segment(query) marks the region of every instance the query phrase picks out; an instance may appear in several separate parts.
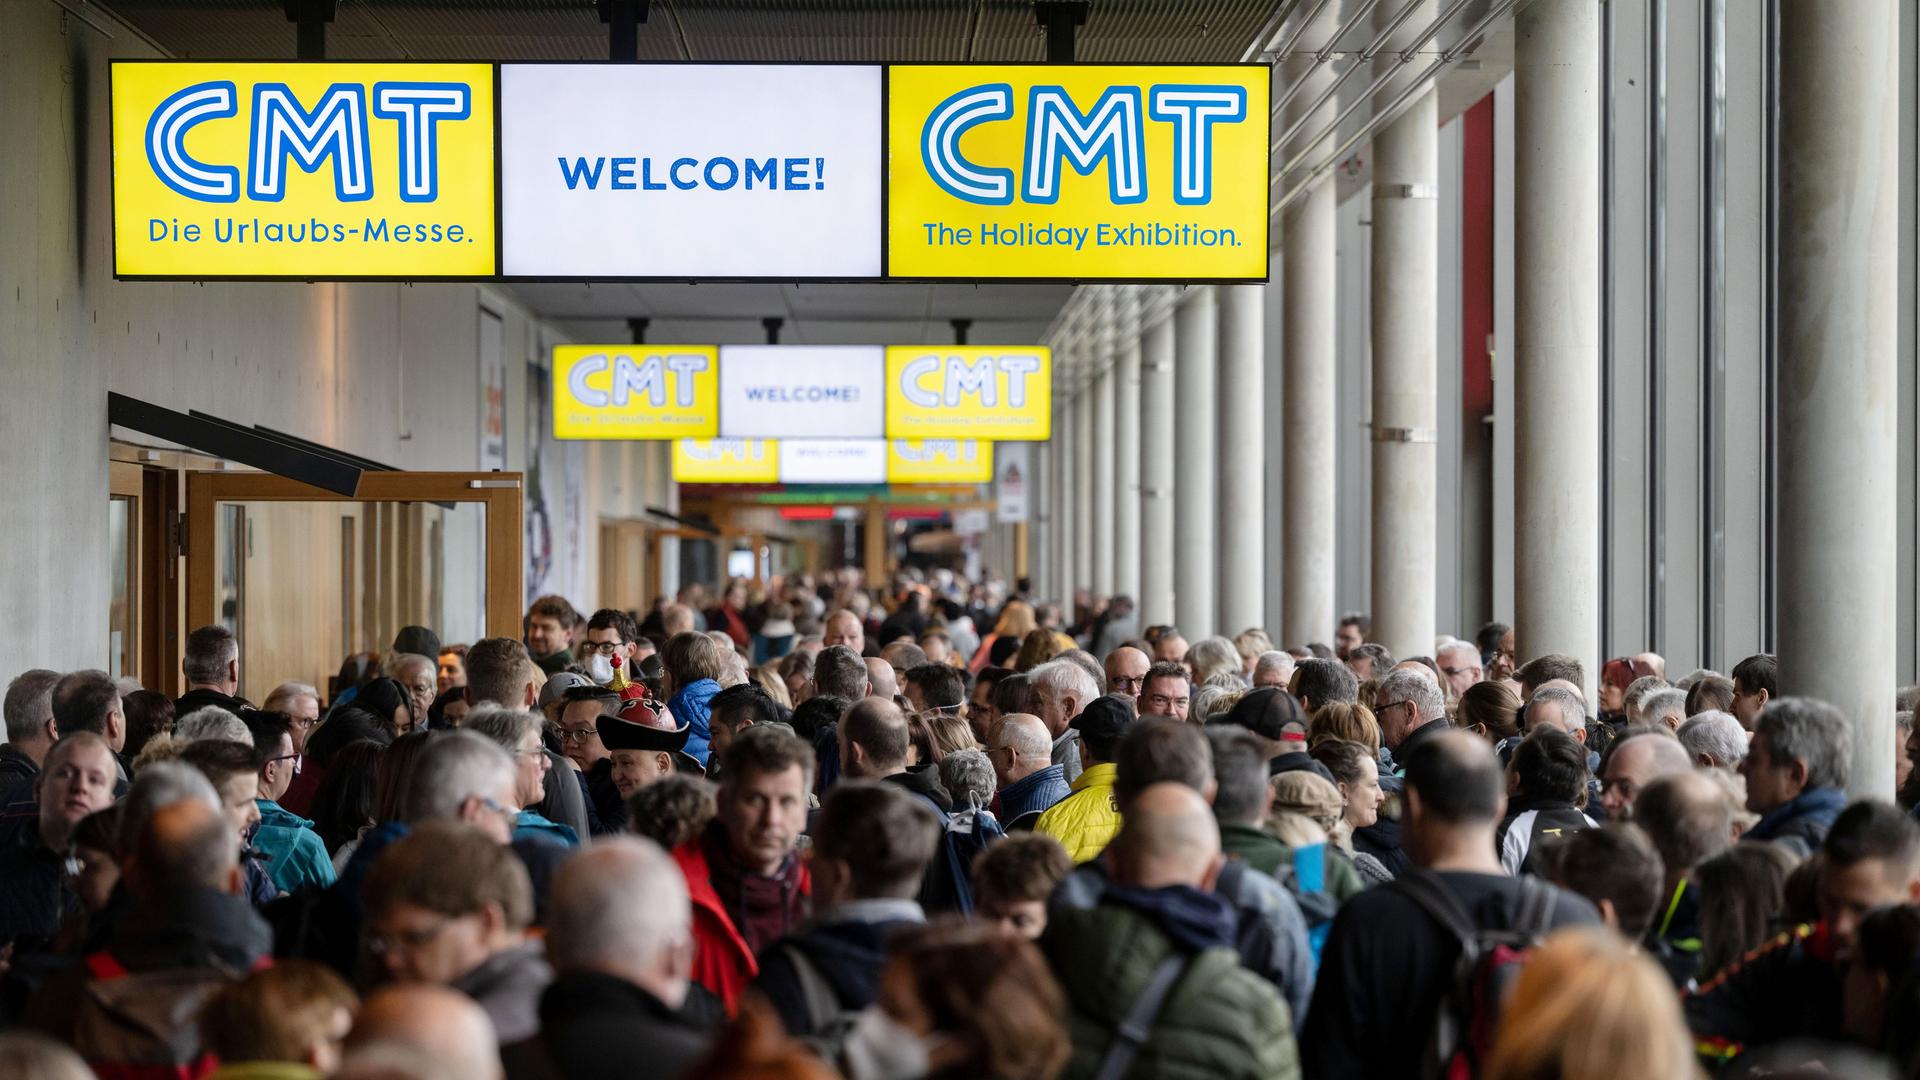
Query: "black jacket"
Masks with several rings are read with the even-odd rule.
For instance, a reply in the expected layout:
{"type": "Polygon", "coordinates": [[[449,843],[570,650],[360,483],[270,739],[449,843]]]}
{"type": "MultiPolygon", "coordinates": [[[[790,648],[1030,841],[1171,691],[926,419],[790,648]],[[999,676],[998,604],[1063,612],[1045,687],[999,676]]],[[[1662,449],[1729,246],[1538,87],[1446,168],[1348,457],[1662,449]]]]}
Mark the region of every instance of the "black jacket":
{"type": "Polygon", "coordinates": [[[205,707],[215,706],[238,715],[240,710],[252,707],[244,699],[224,694],[214,689],[203,687],[188,691],[175,701],[175,716],[183,718],[189,713],[205,707]]]}
{"type": "Polygon", "coordinates": [[[539,1007],[543,1043],[557,1074],[567,1080],[623,1080],[640,1074],[664,1080],[687,1075],[708,1051],[707,1035],[644,989],[613,976],[575,971],[559,976],[542,996],[539,1007]]]}
{"type": "Polygon", "coordinates": [[[937,767],[930,765],[911,767],[906,771],[889,775],[883,779],[887,782],[897,784],[911,792],[929,800],[943,813],[951,813],[953,808],[951,797],[939,780],[937,767]]]}
{"type": "Polygon", "coordinates": [[[775,942],[760,954],[761,972],[753,984],[776,1008],[789,1034],[798,1037],[815,1034],[799,972],[795,968],[793,952],[801,953],[832,989],[842,1012],[861,1011],[875,1000],[879,975],[886,962],[888,940],[899,928],[923,924],[920,920],[895,919],[875,922],[844,921],[820,924],[775,942]]]}
{"type": "Polygon", "coordinates": [[[43,841],[36,821],[24,822],[7,832],[0,846],[0,943],[14,942],[16,954],[44,951],[61,926],[62,919],[78,909],[78,897],[63,887],[64,853],[50,850],[43,841]]]}
{"type": "MultiPolygon", "coordinates": [[[[272,935],[268,925],[242,898],[202,887],[175,892],[157,902],[134,901],[117,925],[105,951],[132,973],[184,968],[215,969],[239,979],[271,953],[272,935]]],[[[88,978],[84,968],[75,968],[49,980],[28,1006],[24,1023],[62,1042],[72,1044],[73,1019],[88,978]]]]}
{"type": "Polygon", "coordinates": [[[1754,1046],[1797,1039],[1836,1040],[1843,1038],[1842,998],[1844,974],[1825,923],[1781,933],[1751,954],[1682,997],[1685,1015],[1703,1057],[1727,1062],[1754,1046]]]}
{"type": "Polygon", "coordinates": [[[596,835],[622,833],[626,830],[630,815],[626,802],[620,795],[612,780],[612,766],[611,757],[600,761],[582,775],[589,798],[588,803],[592,822],[597,822],[596,835]]]}

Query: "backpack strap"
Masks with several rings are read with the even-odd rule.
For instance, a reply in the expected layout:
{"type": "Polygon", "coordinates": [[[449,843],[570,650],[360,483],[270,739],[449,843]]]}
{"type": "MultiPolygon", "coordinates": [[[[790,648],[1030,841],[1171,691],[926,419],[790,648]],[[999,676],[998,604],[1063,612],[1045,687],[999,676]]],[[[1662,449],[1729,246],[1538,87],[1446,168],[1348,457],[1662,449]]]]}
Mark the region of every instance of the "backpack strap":
{"type": "Polygon", "coordinates": [[[1478,930],[1471,917],[1455,896],[1431,871],[1414,867],[1389,885],[1413,901],[1460,942],[1466,954],[1475,952],[1478,930]]]}
{"type": "Polygon", "coordinates": [[[1529,876],[1523,876],[1517,879],[1521,887],[1520,903],[1513,929],[1525,935],[1530,942],[1545,936],[1550,929],[1555,900],[1552,888],[1529,876]]]}
{"type": "Polygon", "coordinates": [[[791,943],[781,945],[781,950],[793,968],[810,1031],[815,1034],[822,1033],[844,1010],[836,992],[819,968],[803,950],[791,943]]]}
{"type": "Polygon", "coordinates": [[[1162,959],[1152,971],[1143,989],[1119,1025],[1114,1038],[1094,1075],[1094,1080],[1119,1080],[1126,1075],[1149,1036],[1153,1024],[1175,984],[1188,965],[1191,957],[1175,952],[1162,959]]]}

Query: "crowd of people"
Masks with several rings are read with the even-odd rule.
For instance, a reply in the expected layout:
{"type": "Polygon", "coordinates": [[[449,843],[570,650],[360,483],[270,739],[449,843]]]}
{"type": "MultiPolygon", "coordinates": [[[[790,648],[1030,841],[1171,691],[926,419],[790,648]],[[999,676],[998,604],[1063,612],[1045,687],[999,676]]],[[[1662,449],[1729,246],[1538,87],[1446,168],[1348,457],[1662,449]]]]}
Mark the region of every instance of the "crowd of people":
{"type": "Polygon", "coordinates": [[[582,613],[555,595],[532,602],[519,637],[444,644],[430,627],[405,627],[385,653],[350,655],[328,687],[262,680],[221,625],[188,635],[176,699],[93,671],[26,670],[6,686],[0,781],[0,1077],[73,1078],[831,1078],[1610,1078],[1747,1074],[1920,1077],[1920,847],[1911,690],[1896,699],[1899,804],[1849,800],[1850,722],[1829,704],[1780,694],[1771,656],[1674,679],[1652,652],[1605,662],[1590,710],[1582,662],[1564,655],[1518,656],[1511,626],[1435,641],[1432,656],[1394,658],[1352,614],[1323,642],[1280,647],[1261,629],[1188,640],[1176,626],[1141,626],[1127,598],[1037,604],[1021,584],[907,571],[876,589],[846,571],[665,597],[647,610],[582,613]]]}

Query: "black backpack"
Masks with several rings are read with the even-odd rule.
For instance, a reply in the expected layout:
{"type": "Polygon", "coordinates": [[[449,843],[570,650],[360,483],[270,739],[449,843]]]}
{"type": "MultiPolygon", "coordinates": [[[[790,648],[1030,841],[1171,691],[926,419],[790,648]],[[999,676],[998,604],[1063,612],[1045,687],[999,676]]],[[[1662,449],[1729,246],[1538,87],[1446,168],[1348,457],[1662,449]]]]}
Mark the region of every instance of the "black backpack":
{"type": "Polygon", "coordinates": [[[1447,989],[1431,1019],[1421,1067],[1421,1080],[1469,1080],[1478,1075],[1492,1046],[1498,1017],[1526,954],[1549,930],[1556,900],[1553,888],[1527,876],[1513,879],[1520,889],[1518,910],[1509,928],[1481,929],[1455,895],[1432,872],[1416,868],[1389,885],[1411,899],[1456,939],[1460,948],[1447,989]]]}

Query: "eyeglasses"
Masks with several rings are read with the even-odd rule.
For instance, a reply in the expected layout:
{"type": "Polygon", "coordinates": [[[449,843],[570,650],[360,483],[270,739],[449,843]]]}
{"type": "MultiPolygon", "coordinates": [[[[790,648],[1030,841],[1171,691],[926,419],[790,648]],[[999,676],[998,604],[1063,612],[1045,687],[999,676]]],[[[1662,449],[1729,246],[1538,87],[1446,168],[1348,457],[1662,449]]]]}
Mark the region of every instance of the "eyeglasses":
{"type": "Polygon", "coordinates": [[[563,743],[574,744],[582,744],[597,736],[597,728],[589,727],[585,728],[560,728],[560,738],[563,743]]]}
{"type": "Polygon", "coordinates": [[[1442,672],[1447,676],[1451,677],[1470,673],[1473,669],[1461,667],[1442,667],[1442,672]]]}
{"type": "Polygon", "coordinates": [[[1119,676],[1110,676],[1107,683],[1112,690],[1131,689],[1137,689],[1143,687],[1145,682],[1145,676],[1135,677],[1119,676]]]}
{"type": "Polygon", "coordinates": [[[411,950],[424,947],[441,934],[452,920],[454,916],[443,916],[430,927],[405,931],[391,935],[373,934],[368,937],[369,948],[375,955],[385,955],[400,949],[411,950]]]}
{"type": "Polygon", "coordinates": [[[1376,704],[1374,711],[1376,716],[1379,717],[1391,709],[1403,707],[1410,705],[1410,700],[1404,700],[1385,704],[1376,704]]]}
{"type": "Polygon", "coordinates": [[[623,643],[617,642],[589,642],[582,642],[578,649],[585,655],[592,655],[596,653],[606,656],[611,656],[617,650],[623,647],[623,643]]]}
{"type": "Polygon", "coordinates": [[[282,761],[292,760],[293,764],[292,768],[295,775],[300,775],[302,755],[294,753],[270,758],[265,764],[269,766],[282,761]]]}
{"type": "Polygon", "coordinates": [[[517,818],[519,810],[505,805],[490,797],[482,796],[481,800],[482,806],[491,812],[499,814],[511,821],[517,818]]]}

